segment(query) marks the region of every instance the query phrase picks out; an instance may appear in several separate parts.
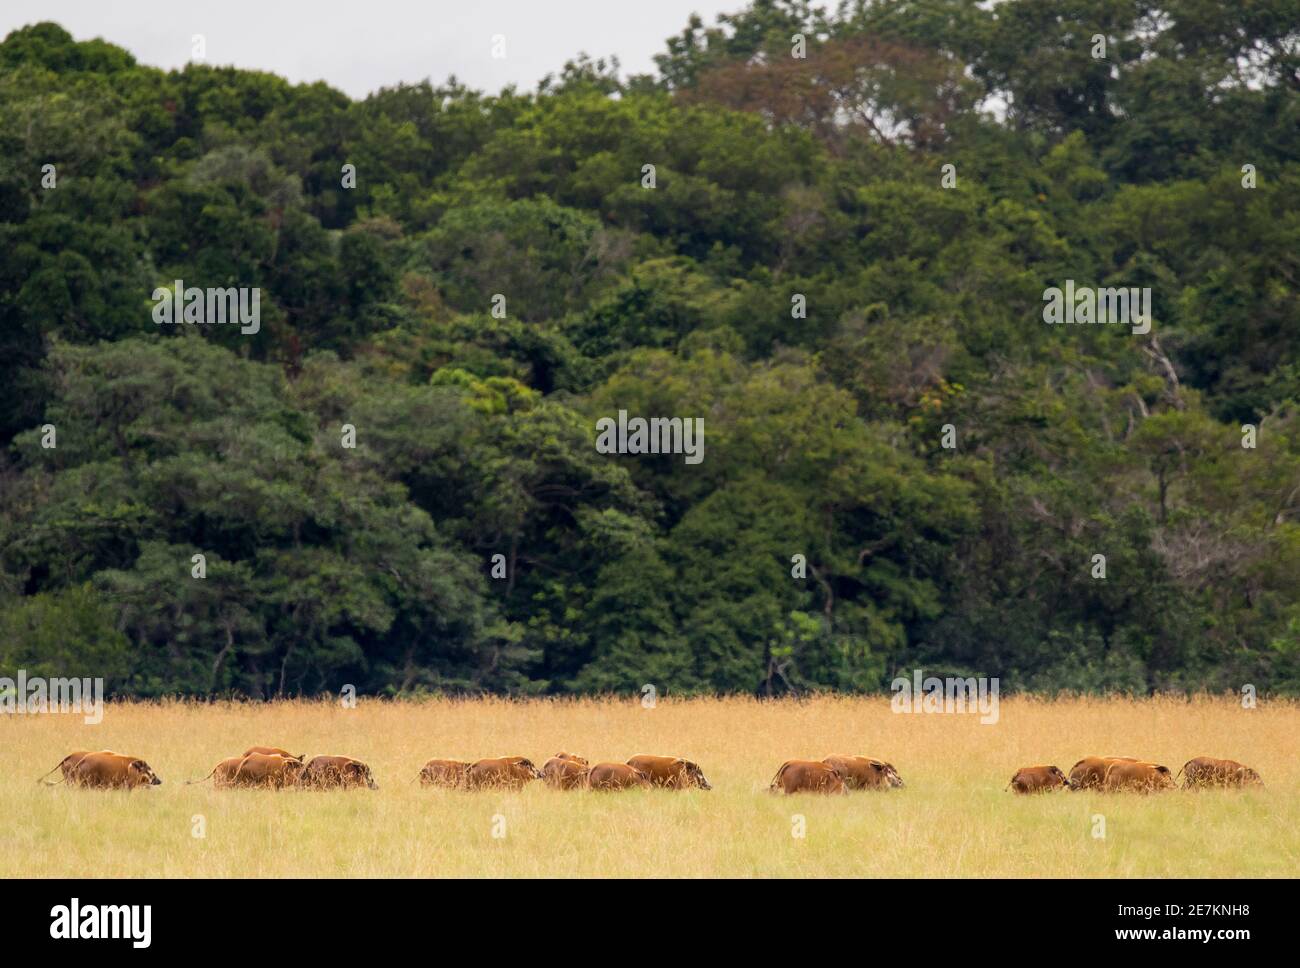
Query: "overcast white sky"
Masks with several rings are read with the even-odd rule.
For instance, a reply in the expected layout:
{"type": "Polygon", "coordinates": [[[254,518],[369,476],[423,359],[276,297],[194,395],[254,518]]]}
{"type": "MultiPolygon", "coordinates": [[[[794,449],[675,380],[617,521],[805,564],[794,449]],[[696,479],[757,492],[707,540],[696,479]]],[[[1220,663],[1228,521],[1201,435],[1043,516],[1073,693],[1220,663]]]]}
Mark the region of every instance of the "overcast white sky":
{"type": "Polygon", "coordinates": [[[205,36],[208,63],[272,71],[296,82],[322,80],[358,99],[379,87],[431,78],[436,84],[452,74],[471,87],[494,92],[512,82],[527,90],[583,50],[595,57],[617,54],[625,74],[652,71],[652,55],[664,51],[666,38],[683,30],[692,11],[712,25],[718,13],[744,8],[743,0],[383,0],[201,0],[0,0],[0,36],[28,23],[57,21],[78,40],[101,37],[130,51],[141,64],[177,69],[191,59],[191,36],[205,36]],[[505,59],[492,59],[493,35],[505,35],[505,59]]]}

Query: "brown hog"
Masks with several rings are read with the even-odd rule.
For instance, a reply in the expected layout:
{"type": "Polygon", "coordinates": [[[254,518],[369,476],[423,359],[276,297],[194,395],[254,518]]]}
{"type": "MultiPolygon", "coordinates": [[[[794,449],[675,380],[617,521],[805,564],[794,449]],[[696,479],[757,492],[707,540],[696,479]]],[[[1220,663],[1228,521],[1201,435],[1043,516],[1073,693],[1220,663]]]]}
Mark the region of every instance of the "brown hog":
{"type": "Polygon", "coordinates": [[[1007,789],[1012,789],[1018,794],[1044,793],[1057,789],[1069,788],[1069,779],[1058,767],[1049,765],[1022,767],[1015,774],[1008,785],[1007,789]]]}
{"type": "Polygon", "coordinates": [[[466,775],[470,767],[468,762],[443,759],[430,759],[422,768],[419,775],[419,780],[422,786],[438,786],[450,788],[460,788],[464,786],[466,781],[466,775]]]}
{"type": "Polygon", "coordinates": [[[475,790],[489,788],[521,789],[527,783],[537,779],[542,779],[543,775],[528,758],[520,756],[511,756],[479,760],[472,764],[466,774],[466,785],[468,789],[475,790]]]}
{"type": "Polygon", "coordinates": [[[335,755],[314,756],[306,765],[301,773],[300,786],[309,789],[351,788],[364,787],[374,790],[378,789],[369,766],[362,762],[351,757],[335,755]]]}
{"type": "Polygon", "coordinates": [[[821,762],[840,773],[848,790],[888,790],[892,788],[903,788],[905,784],[893,766],[883,761],[866,756],[837,754],[824,758],[821,762]]]}
{"type": "Polygon", "coordinates": [[[1149,762],[1117,761],[1108,765],[1102,789],[1108,792],[1133,791],[1146,794],[1175,788],[1174,778],[1168,767],[1149,762]]]}
{"type": "Polygon", "coordinates": [[[558,754],[545,762],[542,768],[543,777],[547,785],[553,789],[566,790],[579,789],[587,785],[590,768],[585,759],[558,754]]]}
{"type": "Polygon", "coordinates": [[[712,789],[698,765],[691,761],[678,757],[643,754],[638,754],[628,760],[626,764],[646,774],[654,786],[670,789],[685,789],[693,787],[705,790],[712,789]]]}
{"type": "Polygon", "coordinates": [[[627,764],[606,762],[597,764],[590,769],[588,787],[593,790],[610,791],[619,791],[634,788],[650,788],[652,784],[649,775],[627,764]]]}
{"type": "Polygon", "coordinates": [[[1102,787],[1107,767],[1113,762],[1137,762],[1136,758],[1111,756],[1107,757],[1097,756],[1089,756],[1079,761],[1072,767],[1067,781],[1071,790],[1098,789],[1102,787]]]}
{"type": "Polygon", "coordinates": [[[74,767],[72,782],[82,787],[107,789],[116,788],[130,789],[161,784],[160,780],[146,762],[140,758],[128,755],[104,752],[86,754],[74,767]]]}
{"type": "Polygon", "coordinates": [[[1188,761],[1180,772],[1184,779],[1184,788],[1263,786],[1263,782],[1258,772],[1234,760],[1201,756],[1188,761]]]}
{"type": "Polygon", "coordinates": [[[825,794],[848,794],[848,789],[844,782],[843,774],[837,769],[822,762],[803,760],[788,760],[779,768],[769,788],[769,792],[775,793],[779,790],[788,795],[803,792],[813,792],[825,794]]]}
{"type": "Polygon", "coordinates": [[[243,757],[230,780],[232,786],[280,789],[299,785],[305,767],[301,760],[276,754],[253,753],[243,757]]]}

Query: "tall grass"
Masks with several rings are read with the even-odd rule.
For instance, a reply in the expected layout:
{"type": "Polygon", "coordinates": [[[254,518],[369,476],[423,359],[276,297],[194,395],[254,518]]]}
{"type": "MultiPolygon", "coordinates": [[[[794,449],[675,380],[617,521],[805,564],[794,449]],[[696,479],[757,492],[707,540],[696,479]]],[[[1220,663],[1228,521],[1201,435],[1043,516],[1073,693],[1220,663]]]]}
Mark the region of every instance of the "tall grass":
{"type": "Polygon", "coordinates": [[[996,725],[980,725],[978,715],[893,715],[886,699],[826,697],[802,702],[735,699],[661,700],[656,708],[614,700],[366,702],[350,710],[326,703],[111,703],[98,727],[71,715],[0,716],[0,843],[11,875],[50,876],[820,876],[1013,877],[1030,876],[1294,876],[1300,867],[1300,706],[1270,702],[1249,711],[1226,699],[1004,699],[996,725]],[[517,793],[430,790],[412,782],[427,757],[473,758],[519,753],[541,761],[562,748],[598,760],[623,760],[638,752],[673,753],[698,761],[714,791],[555,792],[537,784],[517,793]],[[1177,768],[1196,754],[1236,758],[1261,770],[1266,789],[1143,796],[1072,792],[1020,798],[1003,790],[1017,766],[1050,762],[1065,768],[1090,753],[1140,756],[1177,768]],[[220,790],[182,783],[252,744],[276,744],[301,753],[347,753],[370,763],[380,790],[333,792],[220,790]],[[766,788],[783,759],[852,751],[889,759],[908,783],[904,790],[846,797],[771,796],[766,788]],[[74,748],[108,748],[145,757],[165,784],[132,793],[41,787],[32,782],[74,748]]]}

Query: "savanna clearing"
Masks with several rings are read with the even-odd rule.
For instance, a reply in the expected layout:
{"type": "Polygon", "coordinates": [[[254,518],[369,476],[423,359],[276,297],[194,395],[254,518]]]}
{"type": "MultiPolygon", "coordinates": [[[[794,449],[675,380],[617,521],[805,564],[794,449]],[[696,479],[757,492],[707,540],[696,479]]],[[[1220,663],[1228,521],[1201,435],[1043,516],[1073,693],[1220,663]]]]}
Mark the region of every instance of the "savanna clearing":
{"type": "Polygon", "coordinates": [[[10,876],[142,876],[187,877],[555,876],[1144,877],[1294,876],[1300,868],[1300,705],[1267,701],[1247,711],[1232,699],[1003,699],[997,724],[985,725],[974,715],[894,714],[886,698],[825,698],[765,703],[747,699],[662,700],[649,710],[635,700],[359,702],[352,710],[328,702],[238,703],[109,703],[100,725],[86,725],[80,715],[0,715],[0,844],[10,876]],[[539,764],[562,749],[596,760],[622,761],[637,753],[668,753],[697,760],[713,791],[558,792],[535,782],[521,792],[466,792],[423,788],[413,781],[425,759],[525,754],[539,764]],[[1139,756],[1177,768],[1197,754],[1235,758],[1260,770],[1267,787],[1252,791],[1175,792],[1148,796],[1086,792],[1017,797],[1003,789],[1018,766],[1050,762],[1067,771],[1077,759],[1092,754],[1139,756]],[[205,775],[217,761],[255,744],[281,745],[299,753],[344,753],[369,762],[381,789],[340,792],[221,790],[182,782],[205,775]],[[767,786],[783,759],[864,753],[892,761],[908,785],[903,790],[836,797],[768,795],[767,786]],[[146,758],[164,785],[128,793],[37,786],[34,781],[74,748],[111,749],[146,758]]]}

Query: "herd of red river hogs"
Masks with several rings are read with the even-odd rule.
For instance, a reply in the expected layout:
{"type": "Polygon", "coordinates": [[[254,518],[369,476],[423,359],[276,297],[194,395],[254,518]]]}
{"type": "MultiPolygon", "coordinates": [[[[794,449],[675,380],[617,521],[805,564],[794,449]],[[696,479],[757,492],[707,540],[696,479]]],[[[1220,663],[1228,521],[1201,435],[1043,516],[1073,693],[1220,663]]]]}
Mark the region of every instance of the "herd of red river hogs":
{"type": "MultiPolygon", "coordinates": [[[[518,789],[537,779],[554,789],[614,791],[636,788],[712,789],[698,764],[681,757],[639,754],[624,762],[602,762],[592,765],[584,758],[561,751],[538,768],[525,756],[507,756],[470,762],[431,758],[417,775],[421,785],[463,789],[518,789]]],[[[291,754],[282,748],[257,746],[219,762],[207,776],[186,783],[200,783],[210,779],[219,787],[292,788],[321,789],[364,787],[378,789],[369,765],[349,756],[291,754]]],[[[1031,766],[1018,769],[1007,787],[1019,794],[1043,793],[1059,789],[1149,793],[1176,788],[1177,779],[1166,766],[1121,756],[1087,756],[1073,766],[1068,776],[1056,766],[1031,766]]],[[[871,757],[855,755],[831,755],[822,760],[788,760],[779,767],[768,792],[842,794],[854,790],[888,790],[905,784],[892,764],[871,757]]],[[[105,750],[72,752],[37,782],[59,769],[68,785],[91,788],[132,788],[162,783],[143,758],[105,750]]],[[[1197,756],[1180,769],[1185,788],[1263,786],[1259,773],[1233,760],[1197,756]]]]}

